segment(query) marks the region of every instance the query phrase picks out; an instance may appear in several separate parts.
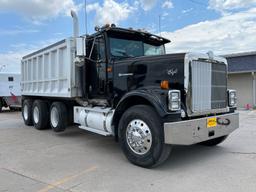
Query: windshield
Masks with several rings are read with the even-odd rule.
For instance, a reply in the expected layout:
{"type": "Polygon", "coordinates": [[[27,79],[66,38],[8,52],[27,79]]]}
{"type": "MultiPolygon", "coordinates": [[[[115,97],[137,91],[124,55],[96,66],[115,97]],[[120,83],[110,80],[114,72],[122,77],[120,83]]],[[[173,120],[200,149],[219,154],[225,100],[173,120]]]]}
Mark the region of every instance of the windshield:
{"type": "Polygon", "coordinates": [[[165,54],[165,50],[164,45],[156,45],[148,44],[142,41],[133,40],[123,39],[114,38],[110,38],[110,45],[111,55],[115,57],[133,57],[144,56],[161,55],[165,54]]]}

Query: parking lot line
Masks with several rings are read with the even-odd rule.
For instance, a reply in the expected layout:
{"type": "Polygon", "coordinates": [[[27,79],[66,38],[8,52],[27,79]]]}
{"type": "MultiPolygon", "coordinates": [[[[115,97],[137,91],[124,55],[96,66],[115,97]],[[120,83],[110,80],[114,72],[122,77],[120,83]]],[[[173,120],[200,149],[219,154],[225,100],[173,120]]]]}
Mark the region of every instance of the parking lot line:
{"type": "Polygon", "coordinates": [[[61,179],[56,181],[53,183],[47,185],[47,186],[37,192],[47,192],[52,189],[56,188],[65,183],[82,175],[96,170],[98,168],[95,166],[93,166],[77,174],[73,175],[67,176],[61,179]]]}

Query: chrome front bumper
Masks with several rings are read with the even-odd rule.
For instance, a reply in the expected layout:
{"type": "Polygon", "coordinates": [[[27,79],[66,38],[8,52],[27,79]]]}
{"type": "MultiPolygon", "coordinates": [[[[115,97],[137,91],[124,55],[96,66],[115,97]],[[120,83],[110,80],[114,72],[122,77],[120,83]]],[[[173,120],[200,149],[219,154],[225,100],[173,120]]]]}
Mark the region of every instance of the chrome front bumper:
{"type": "Polygon", "coordinates": [[[216,116],[217,118],[217,122],[218,122],[216,127],[207,128],[207,117],[203,118],[196,119],[169,123],[165,123],[164,125],[165,143],[168,144],[185,145],[189,145],[198,143],[223,136],[228,135],[232,132],[239,127],[239,114],[237,113],[232,113],[230,114],[220,115],[216,116]]]}

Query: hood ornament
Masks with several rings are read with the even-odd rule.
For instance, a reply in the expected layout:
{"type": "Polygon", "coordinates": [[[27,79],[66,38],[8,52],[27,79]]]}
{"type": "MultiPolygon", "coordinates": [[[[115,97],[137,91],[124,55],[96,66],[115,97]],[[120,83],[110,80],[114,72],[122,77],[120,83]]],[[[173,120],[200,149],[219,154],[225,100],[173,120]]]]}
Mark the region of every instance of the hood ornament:
{"type": "Polygon", "coordinates": [[[173,76],[178,73],[178,69],[176,68],[177,69],[172,68],[172,69],[167,70],[167,74],[170,76],[173,76]]]}

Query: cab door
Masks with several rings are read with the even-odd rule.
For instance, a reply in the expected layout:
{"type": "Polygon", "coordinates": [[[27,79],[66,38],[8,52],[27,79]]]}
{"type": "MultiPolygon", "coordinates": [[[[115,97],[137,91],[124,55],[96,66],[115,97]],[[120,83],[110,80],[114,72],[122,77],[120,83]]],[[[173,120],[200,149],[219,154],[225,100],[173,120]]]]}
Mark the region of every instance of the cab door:
{"type": "Polygon", "coordinates": [[[107,67],[106,53],[105,40],[103,35],[97,37],[90,40],[89,40],[88,44],[89,46],[88,53],[90,57],[91,61],[88,62],[87,73],[87,75],[89,98],[105,98],[107,93],[106,84],[107,86],[107,82],[106,65],[107,67]]]}

